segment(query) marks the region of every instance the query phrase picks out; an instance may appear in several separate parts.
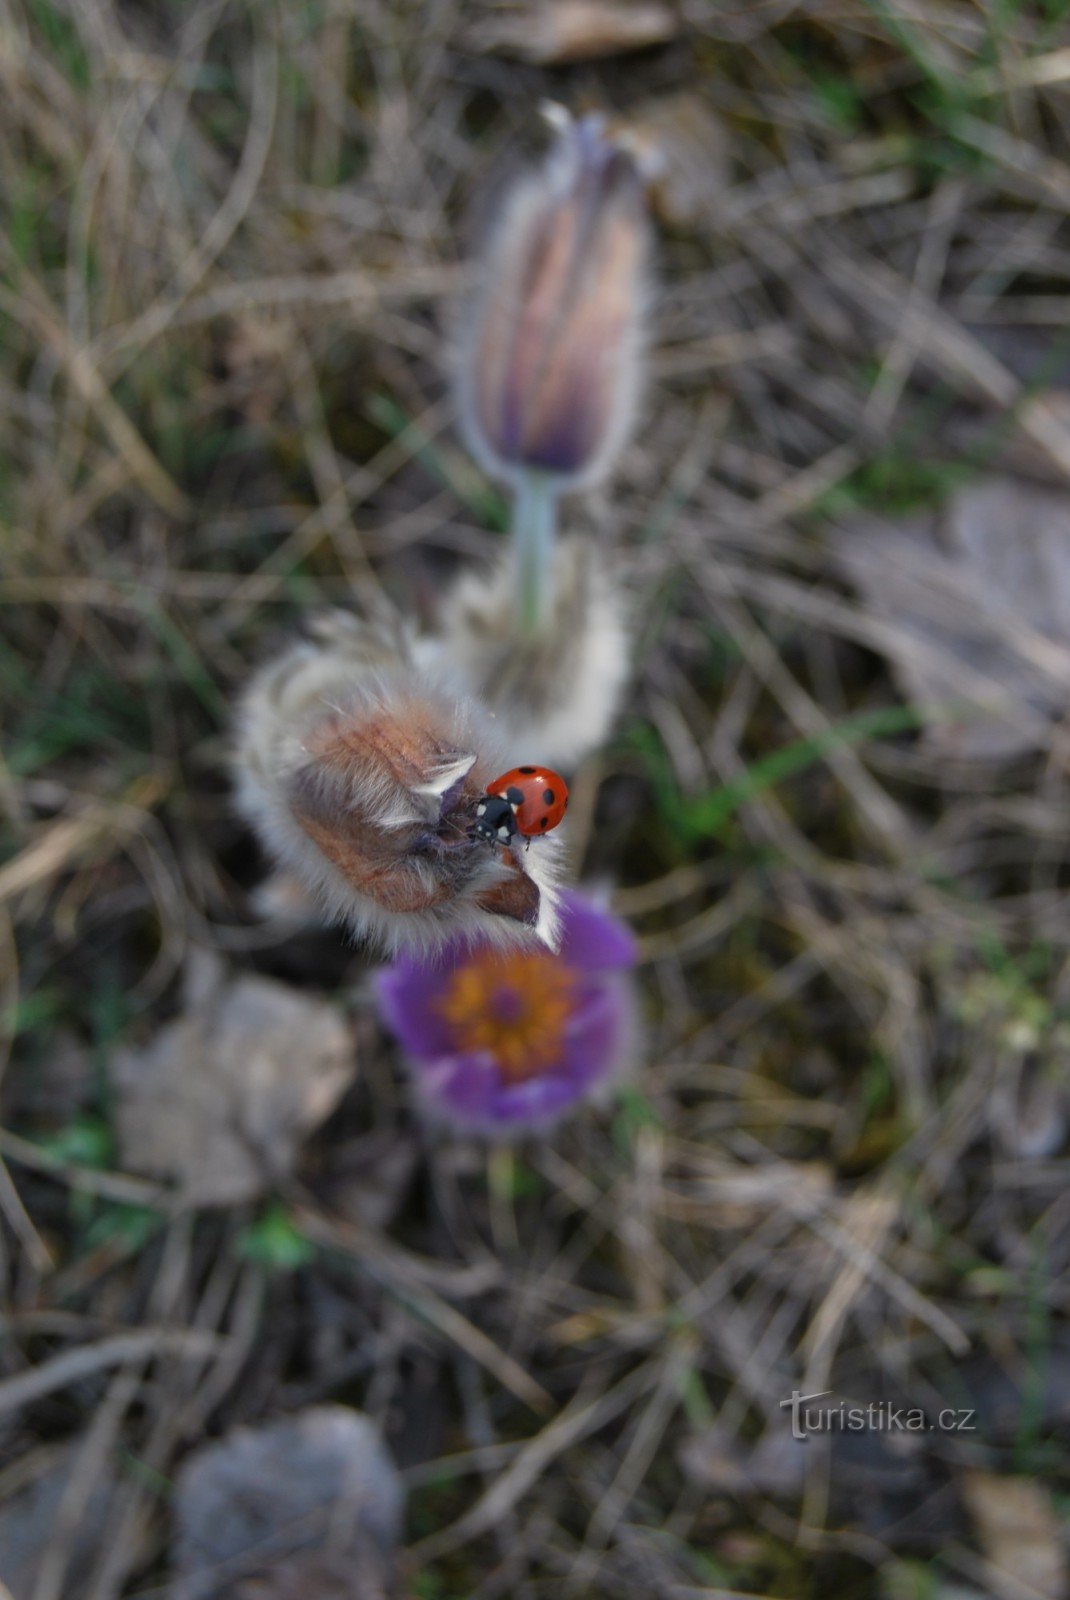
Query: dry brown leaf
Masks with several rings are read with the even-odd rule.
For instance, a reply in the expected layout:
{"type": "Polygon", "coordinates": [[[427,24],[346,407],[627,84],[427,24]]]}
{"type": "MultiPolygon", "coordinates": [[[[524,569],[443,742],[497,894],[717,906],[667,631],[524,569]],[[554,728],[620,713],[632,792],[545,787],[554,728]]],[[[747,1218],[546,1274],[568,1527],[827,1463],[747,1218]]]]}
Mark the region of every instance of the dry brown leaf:
{"type": "Polygon", "coordinates": [[[876,632],[906,695],[925,708],[935,708],[929,741],[937,754],[972,760],[1002,760],[1017,757],[1045,744],[1052,721],[1064,717],[1070,700],[1070,498],[1008,478],[991,478],[957,492],[941,512],[880,527],[848,527],[833,535],[834,557],[872,609],[876,632]]]}
{"type": "Polygon", "coordinates": [[[538,0],[515,14],[490,20],[480,29],[479,42],[483,49],[519,58],[540,65],[562,65],[632,52],[668,42],[679,34],[679,19],[669,7],[656,4],[615,3],[611,0],[538,0]]]}
{"type": "Polygon", "coordinates": [[[294,1169],[302,1139],[328,1116],[353,1078],[356,1066],[352,1031],[333,1005],[268,979],[250,975],[224,982],[217,972],[201,979],[201,991],[182,1017],[164,1027],[144,1050],[120,1052],[115,1067],[118,1096],[118,1131],[124,1164],[132,1170],[176,1180],[189,1203],[204,1205],[235,1203],[264,1193],[294,1169]]]}
{"type": "Polygon", "coordinates": [[[363,1415],[342,1406],[323,1405],[258,1428],[238,1427],[219,1441],[199,1448],[183,1464],[176,1487],[175,1600],[271,1599],[300,1594],[304,1600],[334,1600],[333,1581],[343,1563],[349,1562],[351,1591],[371,1599],[385,1592],[388,1562],[399,1535],[403,1500],[402,1484],[373,1424],[363,1415]]]}
{"type": "Polygon", "coordinates": [[[1048,1600],[1064,1600],[1070,1590],[1070,1578],[1061,1525],[1048,1490],[1041,1483],[1024,1477],[997,1476],[979,1472],[969,1472],[961,1480],[962,1493],[990,1566],[988,1577],[996,1593],[1007,1600],[1019,1600],[1027,1594],[1041,1595],[1048,1600]]]}

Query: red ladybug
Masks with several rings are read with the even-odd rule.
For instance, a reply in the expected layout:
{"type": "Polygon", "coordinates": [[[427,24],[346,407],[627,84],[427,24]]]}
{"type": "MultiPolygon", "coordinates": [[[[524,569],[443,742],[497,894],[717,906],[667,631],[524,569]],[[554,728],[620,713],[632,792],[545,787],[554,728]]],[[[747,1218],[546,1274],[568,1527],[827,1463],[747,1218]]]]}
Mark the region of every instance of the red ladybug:
{"type": "Polygon", "coordinates": [[[489,784],[485,795],[477,806],[473,834],[491,843],[509,843],[517,833],[529,839],[547,834],[561,822],[568,804],[568,789],[563,779],[550,769],[533,766],[521,766],[506,773],[489,784]]]}

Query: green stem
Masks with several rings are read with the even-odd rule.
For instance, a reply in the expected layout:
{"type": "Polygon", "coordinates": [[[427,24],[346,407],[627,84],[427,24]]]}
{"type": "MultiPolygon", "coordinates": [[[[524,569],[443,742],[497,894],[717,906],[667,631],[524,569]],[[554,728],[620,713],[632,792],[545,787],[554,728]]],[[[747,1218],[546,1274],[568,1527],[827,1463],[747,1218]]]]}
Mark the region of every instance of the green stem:
{"type": "Polygon", "coordinates": [[[518,616],[521,630],[528,638],[537,635],[545,625],[553,603],[554,546],[557,518],[557,495],[550,475],[528,471],[522,474],[517,481],[513,508],[512,531],[516,563],[518,616]]]}

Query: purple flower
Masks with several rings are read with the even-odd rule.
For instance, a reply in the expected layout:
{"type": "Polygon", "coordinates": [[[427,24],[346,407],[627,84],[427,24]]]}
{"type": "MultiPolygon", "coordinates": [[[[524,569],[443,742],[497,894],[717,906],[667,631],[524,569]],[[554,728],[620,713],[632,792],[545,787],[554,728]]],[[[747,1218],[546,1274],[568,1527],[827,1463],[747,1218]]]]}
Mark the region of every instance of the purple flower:
{"type": "Polygon", "coordinates": [[[630,971],[636,960],[636,944],[627,928],[583,895],[569,891],[562,896],[562,941],[559,951],[509,950],[457,941],[430,962],[405,955],[378,976],[381,1017],[408,1056],[419,1091],[430,1108],[461,1130],[503,1135],[544,1128],[593,1095],[625,1065],[634,1043],[634,1012],[630,971]]]}

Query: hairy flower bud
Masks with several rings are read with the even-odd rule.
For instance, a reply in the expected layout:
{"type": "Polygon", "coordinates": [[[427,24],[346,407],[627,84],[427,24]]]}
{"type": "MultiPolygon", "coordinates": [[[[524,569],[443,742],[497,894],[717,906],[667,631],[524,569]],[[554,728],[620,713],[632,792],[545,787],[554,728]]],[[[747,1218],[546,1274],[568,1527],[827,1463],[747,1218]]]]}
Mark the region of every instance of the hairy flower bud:
{"type": "Polygon", "coordinates": [[[528,759],[534,750],[548,764],[568,770],[605,742],[628,676],[630,645],[620,594],[606,572],[606,563],[585,539],[562,540],[555,551],[556,581],[547,614],[539,631],[529,638],[517,633],[513,568],[509,557],[487,573],[464,573],[447,596],[439,617],[439,635],[417,646],[430,671],[442,665],[497,716],[511,765],[528,759]]]}
{"type": "Polygon", "coordinates": [[[462,419],[473,451],[492,474],[512,480],[525,471],[547,473],[561,489],[592,482],[607,471],[629,432],[637,397],[647,235],[641,179],[631,156],[607,135],[603,118],[592,114],[574,122],[560,112],[556,142],[543,166],[518,184],[507,197],[487,241],[459,362],[459,399],[462,419]]]}
{"type": "Polygon", "coordinates": [[[237,761],[240,805],[277,862],[295,874],[329,912],[394,950],[430,951],[453,939],[555,945],[557,926],[556,870],[560,849],[557,839],[541,840],[529,850],[517,844],[489,845],[471,834],[477,804],[504,761],[474,703],[431,684],[402,654],[391,668],[379,667],[365,629],[342,617],[318,644],[300,645],[260,672],[246,693],[237,761]]]}

